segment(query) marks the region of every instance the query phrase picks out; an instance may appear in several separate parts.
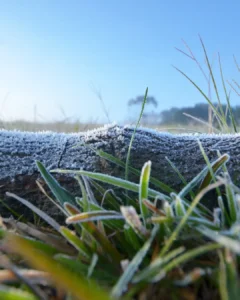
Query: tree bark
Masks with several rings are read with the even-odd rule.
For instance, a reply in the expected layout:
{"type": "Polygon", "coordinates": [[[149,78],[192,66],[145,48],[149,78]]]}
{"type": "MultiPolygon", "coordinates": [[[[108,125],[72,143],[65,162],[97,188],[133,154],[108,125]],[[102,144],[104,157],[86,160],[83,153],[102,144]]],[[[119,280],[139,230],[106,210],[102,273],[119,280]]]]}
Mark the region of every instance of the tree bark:
{"type": "MultiPolygon", "coordinates": [[[[46,132],[35,133],[0,130],[0,199],[19,214],[31,214],[30,210],[24,207],[16,200],[6,196],[6,192],[12,192],[36,205],[53,217],[58,217],[60,213],[38,189],[36,182],[40,177],[35,161],[39,159],[48,170],[57,168],[77,170],[81,169],[109,174],[124,178],[124,169],[113,164],[98,156],[94,150],[102,150],[120,159],[125,162],[131,137],[134,129],[129,127],[121,127],[113,125],[83,133],[76,133],[70,134],[46,132]]],[[[211,135],[203,134],[197,135],[183,134],[175,135],[147,129],[137,129],[131,152],[130,165],[140,170],[146,161],[151,160],[152,164],[151,175],[178,191],[183,186],[178,176],[166,160],[167,156],[188,182],[199,173],[206,165],[196,140],[200,140],[211,162],[218,157],[217,150],[222,154],[227,153],[231,156],[227,165],[231,176],[236,184],[240,184],[240,135],[211,135]]],[[[63,186],[74,194],[80,196],[80,189],[75,179],[71,175],[61,174],[54,174],[54,176],[63,186]]],[[[5,216],[12,214],[0,203],[0,215],[5,216]]],[[[140,178],[130,177],[137,182],[140,178]]]]}

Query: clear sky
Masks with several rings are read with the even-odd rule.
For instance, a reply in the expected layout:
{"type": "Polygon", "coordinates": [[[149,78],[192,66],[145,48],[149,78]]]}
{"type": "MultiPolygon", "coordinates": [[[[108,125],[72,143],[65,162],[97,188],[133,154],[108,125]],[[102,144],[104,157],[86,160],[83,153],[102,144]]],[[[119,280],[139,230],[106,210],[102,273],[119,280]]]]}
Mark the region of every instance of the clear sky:
{"type": "MultiPolygon", "coordinates": [[[[225,1],[221,0],[183,0],[157,1],[127,0],[116,1],[110,0],[67,0],[0,0],[0,117],[9,120],[22,118],[33,121],[35,115],[39,121],[54,121],[64,119],[64,115],[74,120],[107,122],[102,105],[96,94],[96,90],[101,93],[111,121],[123,122],[128,114],[128,100],[144,93],[147,86],[149,87],[149,94],[158,100],[158,111],[175,106],[189,106],[204,100],[189,82],[172,67],[173,64],[183,70],[202,87],[207,92],[207,84],[194,62],[177,51],[174,47],[185,49],[181,39],[185,40],[201,63],[205,62],[198,35],[202,37],[210,57],[214,62],[214,69],[218,74],[217,58],[216,54],[220,51],[225,78],[229,80],[240,79],[233,60],[233,54],[240,60],[239,22],[240,0],[225,1]]],[[[232,93],[232,105],[238,104],[240,99],[232,93]]]]}

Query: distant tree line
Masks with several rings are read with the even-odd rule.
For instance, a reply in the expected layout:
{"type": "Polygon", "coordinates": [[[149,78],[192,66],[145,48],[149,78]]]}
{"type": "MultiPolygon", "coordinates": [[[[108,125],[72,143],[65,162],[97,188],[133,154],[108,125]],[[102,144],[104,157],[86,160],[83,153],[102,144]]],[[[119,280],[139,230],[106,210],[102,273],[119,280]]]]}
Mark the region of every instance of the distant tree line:
{"type": "MultiPolygon", "coordinates": [[[[209,105],[206,103],[199,103],[192,107],[186,107],[178,108],[174,107],[170,109],[161,111],[160,114],[160,123],[163,124],[167,125],[172,124],[178,124],[187,125],[192,123],[196,123],[193,118],[187,116],[184,114],[187,114],[195,118],[203,120],[207,122],[208,120],[208,113],[209,105]]],[[[236,107],[232,107],[232,112],[235,119],[238,124],[240,120],[240,106],[234,106],[236,107]]],[[[226,105],[222,105],[223,110],[225,113],[226,118],[229,124],[231,123],[230,114],[229,110],[228,110],[226,105]]],[[[213,118],[213,124],[217,124],[217,120],[213,118]]],[[[215,108],[219,111],[218,105],[214,103],[215,108]]]]}
{"type": "MultiPolygon", "coordinates": [[[[145,105],[154,107],[153,111],[149,113],[145,111],[143,115],[142,121],[145,123],[152,123],[162,125],[169,125],[173,124],[186,125],[197,123],[193,118],[186,116],[186,114],[198,119],[208,122],[209,114],[209,107],[208,103],[199,103],[191,107],[180,107],[182,108],[175,107],[159,112],[155,111],[158,105],[158,101],[153,96],[149,96],[145,105]]],[[[128,102],[128,106],[142,105],[144,96],[138,96],[134,99],[130,99],[128,102]]],[[[240,105],[232,107],[232,112],[236,122],[240,125],[240,105]]],[[[226,118],[229,124],[231,123],[230,112],[225,104],[221,106],[225,114],[226,118]]],[[[218,121],[213,117],[213,123],[216,127],[218,121]]],[[[219,110],[218,104],[216,102],[214,105],[217,110],[219,110]]]]}

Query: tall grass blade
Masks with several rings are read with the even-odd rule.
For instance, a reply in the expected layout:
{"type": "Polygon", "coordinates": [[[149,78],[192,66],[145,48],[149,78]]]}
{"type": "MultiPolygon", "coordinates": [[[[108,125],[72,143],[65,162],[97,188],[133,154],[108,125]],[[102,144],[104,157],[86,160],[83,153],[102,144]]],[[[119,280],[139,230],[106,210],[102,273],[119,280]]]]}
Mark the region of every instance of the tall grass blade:
{"type": "Polygon", "coordinates": [[[124,292],[126,292],[127,287],[138,268],[141,263],[149,250],[153,241],[154,240],[159,228],[158,226],[155,226],[151,233],[151,234],[150,238],[146,241],[142,248],[140,249],[132,260],[127,267],[125,271],[120,278],[112,290],[111,295],[115,298],[120,298],[124,292]]]}
{"type": "Polygon", "coordinates": [[[141,111],[139,117],[139,118],[136,125],[132,135],[131,138],[129,145],[126,159],[125,174],[125,180],[128,180],[128,176],[130,160],[131,150],[132,146],[135,136],[136,131],[139,126],[143,113],[144,109],[147,99],[148,92],[148,88],[146,88],[144,99],[142,105],[141,111]]]}

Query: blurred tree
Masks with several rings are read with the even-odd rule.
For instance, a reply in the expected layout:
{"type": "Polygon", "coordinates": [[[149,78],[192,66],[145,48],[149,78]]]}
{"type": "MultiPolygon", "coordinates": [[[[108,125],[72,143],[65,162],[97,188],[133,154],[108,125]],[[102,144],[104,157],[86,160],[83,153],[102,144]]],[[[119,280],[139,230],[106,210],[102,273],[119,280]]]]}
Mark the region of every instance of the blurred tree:
{"type": "MultiPolygon", "coordinates": [[[[136,105],[140,104],[140,106],[143,102],[144,98],[144,96],[138,96],[134,99],[130,99],[128,102],[128,106],[136,105]]],[[[152,104],[155,108],[158,106],[157,100],[152,96],[148,96],[147,98],[146,105],[152,104]]]]}

